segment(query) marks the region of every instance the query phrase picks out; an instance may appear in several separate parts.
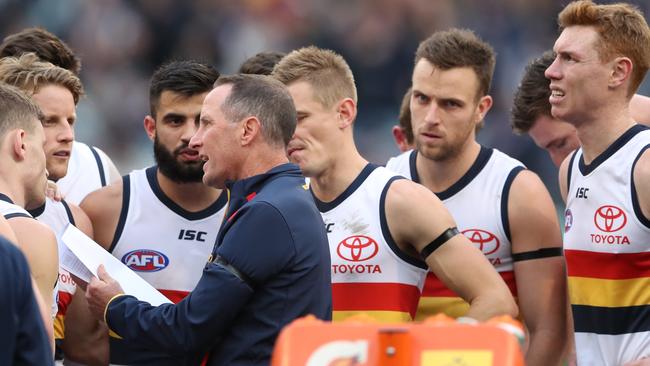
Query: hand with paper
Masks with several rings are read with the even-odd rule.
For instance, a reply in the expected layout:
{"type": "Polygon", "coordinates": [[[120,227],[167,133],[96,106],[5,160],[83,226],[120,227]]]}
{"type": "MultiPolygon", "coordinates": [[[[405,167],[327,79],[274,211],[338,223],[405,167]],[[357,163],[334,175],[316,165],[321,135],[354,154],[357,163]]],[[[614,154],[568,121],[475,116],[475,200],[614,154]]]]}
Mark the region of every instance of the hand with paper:
{"type": "Polygon", "coordinates": [[[98,277],[92,277],[86,289],[86,295],[91,313],[98,319],[104,321],[104,312],[109,302],[118,295],[124,294],[124,291],[118,282],[109,275],[103,265],[100,265],[97,270],[98,277]]]}

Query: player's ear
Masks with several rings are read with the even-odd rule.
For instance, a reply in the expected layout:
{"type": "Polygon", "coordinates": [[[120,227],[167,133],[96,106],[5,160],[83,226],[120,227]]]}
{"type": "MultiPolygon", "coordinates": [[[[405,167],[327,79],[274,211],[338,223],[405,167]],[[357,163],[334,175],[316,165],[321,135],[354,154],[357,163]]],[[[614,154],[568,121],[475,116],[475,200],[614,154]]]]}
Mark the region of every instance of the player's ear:
{"type": "Polygon", "coordinates": [[[352,125],[356,117],[357,111],[356,107],[356,103],[350,98],[346,98],[339,102],[337,109],[338,115],[338,119],[337,123],[339,128],[342,129],[351,125],[352,125]]]}
{"type": "Polygon", "coordinates": [[[493,100],[491,96],[487,95],[481,97],[478,104],[476,114],[477,116],[476,123],[478,123],[483,120],[485,116],[491,108],[493,104],[493,100]]]}
{"type": "Polygon", "coordinates": [[[153,141],[155,139],[156,131],[156,125],[155,120],[152,116],[148,115],[144,117],[144,120],[143,125],[148,137],[153,141]]]}
{"type": "Polygon", "coordinates": [[[261,130],[262,128],[261,123],[258,118],[254,116],[251,116],[243,120],[241,128],[241,134],[240,139],[242,146],[249,145],[257,135],[261,134],[261,130]]]}
{"type": "Polygon", "coordinates": [[[625,81],[630,79],[633,67],[632,61],[626,57],[618,57],[614,59],[612,66],[611,73],[608,85],[610,87],[615,88],[625,83],[625,81]]]}
{"type": "Polygon", "coordinates": [[[409,146],[404,129],[400,126],[397,125],[392,127],[392,133],[396,144],[400,152],[404,152],[408,150],[409,150],[409,146]]]}
{"type": "Polygon", "coordinates": [[[13,153],[16,159],[21,161],[25,159],[26,151],[26,147],[25,140],[26,134],[23,129],[17,129],[10,132],[9,136],[13,150],[13,153]]]}

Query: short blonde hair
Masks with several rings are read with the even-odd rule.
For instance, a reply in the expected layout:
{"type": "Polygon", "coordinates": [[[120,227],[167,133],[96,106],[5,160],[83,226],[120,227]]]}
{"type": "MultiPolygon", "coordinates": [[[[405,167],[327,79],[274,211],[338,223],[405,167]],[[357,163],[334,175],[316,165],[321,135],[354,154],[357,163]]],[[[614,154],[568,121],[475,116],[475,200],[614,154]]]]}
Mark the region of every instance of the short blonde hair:
{"type": "Polygon", "coordinates": [[[349,98],[357,102],[357,93],[353,74],[349,66],[343,57],[332,51],[311,46],[292,51],[275,65],[272,76],[286,85],[298,81],[306,81],[315,86],[314,90],[315,96],[322,105],[329,108],[342,99],[349,98]]]}
{"type": "Polygon", "coordinates": [[[598,5],[589,0],[579,0],[569,4],[559,13],[558,20],[561,29],[573,26],[593,26],[599,35],[599,40],[596,46],[599,53],[600,61],[607,62],[616,57],[621,56],[629,57],[633,64],[630,86],[628,95],[634,94],[643,80],[650,66],[650,29],[641,12],[637,7],[626,3],[619,3],[604,5],[598,5]]]}
{"type": "Polygon", "coordinates": [[[40,61],[34,53],[27,53],[17,57],[7,57],[0,59],[0,81],[18,87],[30,95],[37,93],[40,88],[47,85],[59,85],[69,90],[73,97],[76,105],[80,98],[84,93],[80,79],[72,72],[47,62],[40,61]]]}

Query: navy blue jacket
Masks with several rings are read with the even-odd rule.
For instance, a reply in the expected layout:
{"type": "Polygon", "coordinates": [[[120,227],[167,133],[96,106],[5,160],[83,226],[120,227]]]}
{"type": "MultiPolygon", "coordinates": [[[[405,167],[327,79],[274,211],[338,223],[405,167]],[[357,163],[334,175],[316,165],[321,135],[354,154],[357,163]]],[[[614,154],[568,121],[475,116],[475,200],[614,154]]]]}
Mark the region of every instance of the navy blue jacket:
{"type": "Polygon", "coordinates": [[[19,249],[4,238],[0,236],[0,295],[0,323],[4,327],[0,334],[0,365],[54,365],[52,350],[45,330],[37,303],[34,296],[29,268],[24,256],[19,249]]]}
{"type": "Polygon", "coordinates": [[[198,364],[205,353],[209,352],[208,365],[265,365],[269,363],[273,346],[280,330],[294,319],[309,314],[325,320],[331,319],[331,286],[329,249],[323,221],[307,188],[300,170],[294,164],[283,164],[272,169],[266,173],[228,184],[230,195],[229,206],[210,260],[203,269],[203,274],[196,287],[186,298],[176,305],[170,304],[154,307],[131,296],[120,296],[109,304],[106,316],[108,327],[129,342],[134,342],[153,350],[166,352],[173,356],[182,356],[189,365],[198,364]]]}

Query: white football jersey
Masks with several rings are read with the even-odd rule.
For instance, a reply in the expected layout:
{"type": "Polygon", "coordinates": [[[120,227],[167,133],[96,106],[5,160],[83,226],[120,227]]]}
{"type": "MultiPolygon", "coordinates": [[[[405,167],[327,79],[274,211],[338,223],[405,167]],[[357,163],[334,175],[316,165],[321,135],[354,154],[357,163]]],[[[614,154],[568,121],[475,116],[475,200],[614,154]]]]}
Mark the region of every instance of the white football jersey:
{"type": "MultiPolygon", "coordinates": [[[[481,147],[480,153],[468,171],[455,183],[446,190],[436,194],[455,219],[458,228],[488,259],[505,281],[512,293],[516,297],[516,285],[512,261],[512,252],[507,207],[510,187],[515,177],[524,167],[522,163],[495,149],[481,147]]],[[[451,316],[463,316],[470,306],[456,294],[445,286],[433,273],[428,273],[418,313],[418,319],[441,312],[451,316]]],[[[420,182],[416,167],[417,151],[413,149],[387,161],[387,168],[416,182],[420,182]]]]}
{"type": "Polygon", "coordinates": [[[386,193],[393,180],[401,178],[385,168],[368,164],[359,175],[343,193],[333,201],[327,203],[315,200],[325,223],[329,242],[332,270],[333,320],[338,321],[358,313],[363,313],[381,321],[407,321],[413,319],[428,267],[422,260],[411,257],[400,250],[389,232],[384,211],[386,193]]]}
{"type": "Polygon", "coordinates": [[[650,222],[641,211],[632,177],[633,170],[639,156],[650,147],[650,131],[644,126],[636,125],[628,130],[589,165],[585,164],[581,149],[575,152],[570,161],[568,173],[564,244],[569,282],[569,293],[572,306],[576,341],[577,360],[579,365],[621,365],[650,355],[650,222]]]}
{"type": "Polygon", "coordinates": [[[123,199],[122,210],[111,247],[111,253],[174,302],[178,302],[193,289],[201,276],[203,268],[213,248],[223,217],[227,200],[226,191],[209,207],[199,212],[188,212],[179,206],[163,193],[156,177],[157,168],[153,166],[142,170],[137,170],[123,177],[123,199]]]}

